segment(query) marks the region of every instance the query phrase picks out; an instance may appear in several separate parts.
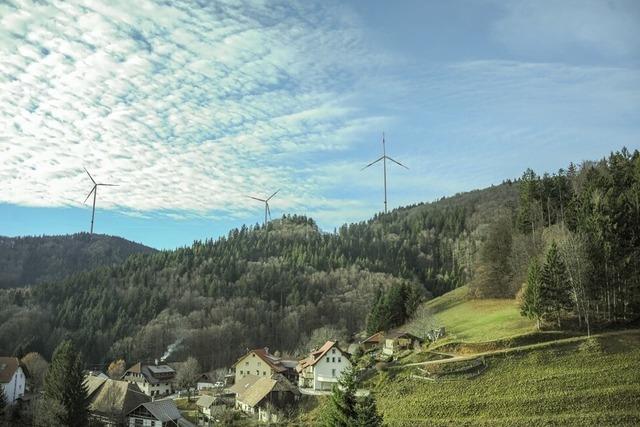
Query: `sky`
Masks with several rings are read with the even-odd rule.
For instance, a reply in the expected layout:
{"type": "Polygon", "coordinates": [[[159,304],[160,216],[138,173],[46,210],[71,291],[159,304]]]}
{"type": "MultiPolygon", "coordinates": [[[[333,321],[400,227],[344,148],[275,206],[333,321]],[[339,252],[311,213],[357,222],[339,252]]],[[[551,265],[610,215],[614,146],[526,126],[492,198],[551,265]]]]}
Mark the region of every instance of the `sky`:
{"type": "Polygon", "coordinates": [[[286,214],[311,215],[328,232],[346,222],[366,220],[383,209],[382,166],[360,169],[380,156],[383,131],[389,155],[410,168],[388,165],[389,208],[432,200],[516,178],[529,166],[540,173],[595,159],[622,148],[640,149],[640,2],[633,0],[571,0],[335,1],[221,0],[131,1],[0,1],[0,236],[63,234],[89,230],[92,201],[83,202],[93,186],[83,167],[98,181],[119,185],[98,188],[95,232],[120,236],[158,248],[173,248],[226,234],[233,227],[263,221],[264,206],[247,195],[263,198],[281,189],[270,203],[273,218],[286,214]]]}

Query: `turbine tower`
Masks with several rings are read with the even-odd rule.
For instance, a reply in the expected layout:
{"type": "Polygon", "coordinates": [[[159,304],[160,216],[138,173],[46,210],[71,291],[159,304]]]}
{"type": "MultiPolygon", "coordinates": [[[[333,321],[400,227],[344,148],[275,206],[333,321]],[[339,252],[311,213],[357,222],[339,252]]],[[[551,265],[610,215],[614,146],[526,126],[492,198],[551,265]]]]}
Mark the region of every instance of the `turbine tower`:
{"type": "Polygon", "coordinates": [[[365,166],[360,170],[363,170],[381,161],[383,162],[384,186],[384,213],[387,213],[387,160],[391,161],[404,168],[408,170],[409,168],[397,161],[390,157],[386,155],[385,135],[383,131],[382,138],[383,154],[381,157],[365,166]]]}
{"type": "Polygon", "coordinates": [[[84,202],[82,202],[86,204],[86,202],[93,192],[93,205],[91,223],[91,228],[90,233],[93,234],[94,221],[95,215],[95,210],[97,190],[98,186],[118,186],[115,184],[101,183],[97,183],[92,177],[85,167],[84,170],[90,178],[93,183],[93,188],[87,196],[84,202]]]}
{"type": "Polygon", "coordinates": [[[272,195],[265,199],[261,199],[256,197],[250,196],[246,196],[248,197],[255,200],[262,202],[265,204],[265,218],[264,223],[266,227],[266,225],[269,217],[271,219],[271,215],[268,201],[271,200],[280,190],[279,188],[277,191],[272,194],[272,195]]]}

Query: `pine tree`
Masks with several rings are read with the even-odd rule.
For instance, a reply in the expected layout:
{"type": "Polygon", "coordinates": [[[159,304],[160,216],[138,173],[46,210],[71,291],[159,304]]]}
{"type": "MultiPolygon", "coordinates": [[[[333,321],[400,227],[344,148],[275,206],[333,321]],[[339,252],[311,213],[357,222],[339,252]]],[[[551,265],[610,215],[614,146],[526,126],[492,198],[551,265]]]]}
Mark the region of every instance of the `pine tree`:
{"type": "Polygon", "coordinates": [[[558,327],[561,328],[561,321],[560,316],[562,311],[570,309],[572,305],[570,290],[570,285],[567,272],[566,267],[560,256],[556,243],[553,242],[547,254],[546,259],[540,274],[540,288],[539,297],[542,310],[542,314],[553,314],[556,318],[558,327]]]}
{"type": "Polygon", "coordinates": [[[382,416],[378,412],[375,399],[372,394],[364,396],[358,400],[356,408],[357,415],[356,422],[356,426],[361,427],[378,427],[382,426],[382,416]]]}
{"type": "Polygon", "coordinates": [[[527,282],[524,289],[523,299],[521,305],[521,314],[531,319],[536,319],[538,329],[540,329],[540,320],[543,312],[541,304],[540,293],[540,267],[537,261],[534,259],[530,264],[528,274],[527,282]]]}
{"type": "Polygon", "coordinates": [[[87,425],[89,400],[84,382],[82,358],[80,353],[76,351],[71,341],[65,340],[55,350],[51,364],[45,378],[45,399],[60,404],[63,410],[56,421],[61,425],[71,427],[79,427],[87,425]]]}
{"type": "Polygon", "coordinates": [[[352,427],[356,425],[357,419],[356,397],[355,395],[357,384],[355,371],[349,369],[343,371],[338,383],[333,389],[330,399],[329,406],[324,414],[323,425],[330,427],[352,427]]]}

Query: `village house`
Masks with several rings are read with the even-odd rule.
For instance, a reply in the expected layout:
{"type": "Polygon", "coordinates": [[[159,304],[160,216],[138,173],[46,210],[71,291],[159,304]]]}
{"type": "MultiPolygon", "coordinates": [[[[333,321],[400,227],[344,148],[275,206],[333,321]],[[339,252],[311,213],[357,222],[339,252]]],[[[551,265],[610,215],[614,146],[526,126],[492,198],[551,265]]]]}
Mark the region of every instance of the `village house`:
{"type": "Polygon", "coordinates": [[[85,379],[85,384],[89,401],[89,410],[90,418],[106,426],[125,426],[127,414],[141,404],[147,402],[152,401],[150,397],[141,392],[137,384],[124,381],[110,379],[92,375],[88,375],[85,379]]]}
{"type": "Polygon", "coordinates": [[[142,403],[127,414],[129,422],[128,427],[195,427],[195,425],[184,418],[178,409],[175,402],[170,399],[164,399],[151,402],[142,403]]]}
{"type": "Polygon", "coordinates": [[[145,394],[153,397],[172,394],[174,389],[173,385],[177,371],[165,364],[152,364],[148,365],[138,362],[126,371],[122,378],[125,382],[136,383],[145,394]]]}
{"type": "Polygon", "coordinates": [[[198,398],[196,404],[200,417],[206,421],[213,420],[219,415],[225,411],[228,407],[233,406],[233,399],[230,403],[227,398],[220,396],[213,396],[205,394],[198,398]]]}
{"type": "Polygon", "coordinates": [[[384,343],[383,352],[385,355],[392,356],[397,355],[397,353],[403,350],[412,349],[416,346],[422,343],[422,339],[405,331],[395,330],[396,331],[391,331],[386,334],[384,343]]]}
{"type": "Polygon", "coordinates": [[[15,403],[19,398],[23,397],[26,391],[26,379],[27,373],[26,369],[16,357],[0,357],[0,385],[2,386],[7,403],[11,405],[15,403]]]}
{"type": "Polygon", "coordinates": [[[380,331],[372,335],[361,342],[362,349],[366,352],[376,349],[381,348],[385,340],[384,332],[380,331]]]}
{"type": "Polygon", "coordinates": [[[252,416],[256,416],[260,422],[278,423],[281,419],[280,414],[284,411],[293,406],[300,396],[299,390],[286,378],[282,375],[276,374],[271,377],[261,377],[250,374],[240,379],[235,385],[231,387],[230,392],[235,394],[235,408],[252,416]]]}
{"type": "Polygon", "coordinates": [[[235,383],[248,375],[255,375],[259,377],[270,377],[276,374],[284,375],[286,378],[295,383],[297,380],[296,366],[298,362],[294,360],[286,360],[269,353],[269,348],[263,348],[250,350],[236,361],[232,367],[235,371],[235,383]]]}
{"type": "Polygon", "coordinates": [[[333,341],[327,341],[324,345],[315,351],[311,352],[310,356],[300,361],[296,369],[299,375],[298,385],[302,388],[312,388],[315,390],[331,390],[333,385],[337,383],[343,371],[352,366],[348,353],[344,352],[338,347],[338,343],[333,341]]]}

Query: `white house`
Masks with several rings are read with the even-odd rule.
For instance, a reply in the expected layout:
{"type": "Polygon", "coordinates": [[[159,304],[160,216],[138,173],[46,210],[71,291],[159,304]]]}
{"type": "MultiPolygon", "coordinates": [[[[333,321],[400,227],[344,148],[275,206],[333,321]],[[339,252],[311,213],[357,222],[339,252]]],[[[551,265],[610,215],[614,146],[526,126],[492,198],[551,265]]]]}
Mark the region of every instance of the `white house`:
{"type": "Polygon", "coordinates": [[[4,394],[9,404],[13,404],[21,397],[25,394],[26,386],[26,370],[20,362],[18,358],[14,357],[0,357],[0,384],[3,388],[4,394]]]}
{"type": "Polygon", "coordinates": [[[130,383],[136,383],[145,394],[153,397],[167,395],[173,393],[173,385],[176,374],[176,371],[168,365],[160,364],[146,365],[138,363],[128,369],[121,379],[130,383]]]}
{"type": "Polygon", "coordinates": [[[175,402],[170,399],[164,399],[151,402],[142,403],[127,414],[128,421],[127,425],[131,427],[195,427],[195,425],[184,418],[178,409],[175,402]]]}
{"type": "Polygon", "coordinates": [[[313,351],[310,356],[300,361],[296,369],[299,374],[298,386],[304,388],[312,388],[315,390],[331,390],[333,385],[337,383],[343,371],[352,366],[348,353],[342,351],[334,341],[327,341],[324,345],[317,350],[313,351]]]}

